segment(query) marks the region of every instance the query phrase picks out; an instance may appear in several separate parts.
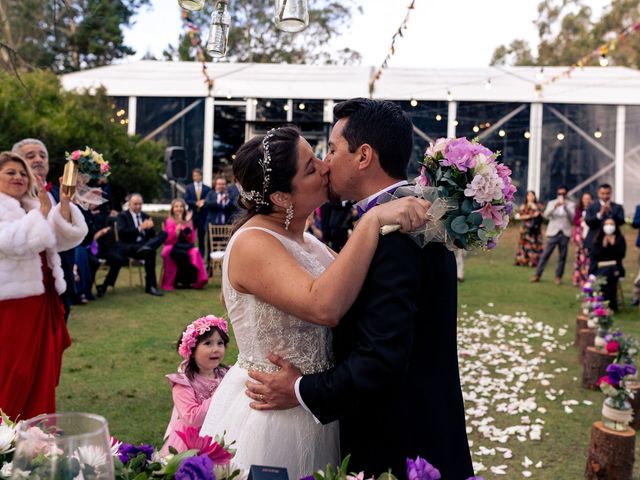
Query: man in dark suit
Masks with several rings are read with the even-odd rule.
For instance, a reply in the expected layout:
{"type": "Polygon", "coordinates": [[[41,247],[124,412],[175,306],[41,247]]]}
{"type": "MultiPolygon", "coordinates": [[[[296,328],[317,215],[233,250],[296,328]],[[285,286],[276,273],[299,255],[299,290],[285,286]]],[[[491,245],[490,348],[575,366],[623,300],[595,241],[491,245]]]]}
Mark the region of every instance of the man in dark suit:
{"type": "Polygon", "coordinates": [[[197,232],[198,242],[198,246],[201,256],[204,256],[206,249],[206,242],[205,244],[207,226],[206,221],[207,212],[204,208],[205,200],[212,188],[202,183],[202,172],[198,167],[192,171],[193,183],[187,185],[184,199],[193,214],[192,220],[197,232]]]}
{"type": "MultiPolygon", "coordinates": [[[[459,378],[456,337],[457,282],[455,256],[443,244],[433,243],[421,248],[409,236],[396,232],[380,238],[363,287],[355,303],[333,332],[336,366],[324,372],[302,376],[296,367],[273,355],[269,358],[282,369],[274,374],[250,372],[251,377],[261,383],[247,382],[247,394],[253,399],[252,408],[263,410],[290,408],[300,404],[324,424],[339,420],[342,456],[351,455],[350,470],[378,475],[390,467],[397,477],[406,478],[406,458],[423,457],[440,470],[443,479],[462,480],[474,475],[466,433],[464,406],[459,378]]],[[[405,174],[412,148],[412,124],[407,115],[392,102],[355,99],[335,105],[334,116],[337,120],[331,133],[327,161],[330,167],[331,189],[339,199],[359,199],[358,207],[364,211],[375,207],[378,197],[406,183],[405,174]]]]}
{"type": "Polygon", "coordinates": [[[142,211],[143,200],[141,195],[133,192],[128,199],[129,209],[118,214],[117,221],[118,237],[119,241],[116,252],[112,252],[112,257],[109,262],[110,268],[104,283],[98,287],[98,296],[104,295],[108,286],[114,286],[121,266],[125,263],[127,258],[133,258],[139,260],[144,260],[146,278],[145,283],[145,292],[155,296],[163,296],[163,292],[157,288],[156,271],[156,251],[163,244],[168,235],[164,231],[156,235],[152,219],[142,211]]]}
{"type": "Polygon", "coordinates": [[[591,252],[594,239],[606,219],[612,218],[618,227],[625,223],[624,210],[621,205],[611,201],[612,195],[612,187],[608,184],[603,184],[599,186],[597,193],[599,199],[591,203],[587,209],[585,216],[585,221],[589,228],[589,230],[584,242],[585,248],[591,252]]]}
{"type": "Polygon", "coordinates": [[[207,224],[218,225],[223,225],[231,223],[231,218],[234,212],[234,205],[230,194],[227,187],[227,179],[219,175],[214,182],[214,190],[210,191],[206,197],[204,207],[207,213],[207,224]]]}

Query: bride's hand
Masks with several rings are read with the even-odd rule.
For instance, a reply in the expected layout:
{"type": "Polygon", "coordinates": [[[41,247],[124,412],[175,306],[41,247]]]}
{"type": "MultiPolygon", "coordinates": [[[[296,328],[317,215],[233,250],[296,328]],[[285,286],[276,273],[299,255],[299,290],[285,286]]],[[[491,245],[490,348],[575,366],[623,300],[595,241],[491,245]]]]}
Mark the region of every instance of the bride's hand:
{"type": "Polygon", "coordinates": [[[427,212],[432,204],[428,201],[414,197],[404,197],[377,206],[365,214],[364,218],[371,215],[377,218],[380,227],[387,225],[400,225],[400,231],[404,233],[414,231],[426,224],[427,220],[427,212]]]}

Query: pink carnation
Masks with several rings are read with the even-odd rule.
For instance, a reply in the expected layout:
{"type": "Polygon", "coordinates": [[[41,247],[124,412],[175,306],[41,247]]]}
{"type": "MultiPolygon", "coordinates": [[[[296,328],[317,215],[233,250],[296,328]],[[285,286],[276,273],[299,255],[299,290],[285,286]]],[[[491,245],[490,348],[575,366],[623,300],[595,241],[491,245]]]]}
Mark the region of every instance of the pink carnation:
{"type": "Polygon", "coordinates": [[[100,171],[102,174],[106,173],[110,171],[110,167],[108,163],[104,163],[100,165],[100,171]]]}
{"type": "Polygon", "coordinates": [[[81,157],[82,153],[80,150],[74,150],[71,155],[71,159],[74,161],[76,161],[81,157]]]}
{"type": "Polygon", "coordinates": [[[476,167],[477,161],[475,157],[476,151],[475,146],[465,138],[461,137],[450,141],[446,147],[445,152],[445,158],[440,161],[442,166],[454,166],[462,172],[466,172],[468,169],[472,169],[476,167]]]}
{"type": "Polygon", "coordinates": [[[421,170],[420,176],[417,178],[416,183],[417,185],[422,186],[424,187],[429,186],[430,183],[428,178],[426,175],[426,167],[423,166],[421,170]]]}

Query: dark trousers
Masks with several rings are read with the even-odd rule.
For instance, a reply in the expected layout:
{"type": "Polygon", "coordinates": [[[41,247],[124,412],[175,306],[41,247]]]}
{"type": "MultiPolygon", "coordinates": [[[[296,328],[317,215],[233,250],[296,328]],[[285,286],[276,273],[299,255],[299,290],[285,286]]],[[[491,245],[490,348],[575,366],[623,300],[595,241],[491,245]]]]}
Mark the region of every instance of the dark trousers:
{"type": "Polygon", "coordinates": [[[145,281],[147,289],[157,286],[156,273],[156,251],[165,241],[167,237],[167,233],[163,231],[151,239],[145,242],[138,242],[131,244],[120,243],[114,250],[105,253],[104,257],[111,266],[104,283],[105,286],[114,286],[121,266],[128,264],[128,258],[133,258],[137,260],[144,260],[145,273],[146,279],[145,281]]]}
{"type": "Polygon", "coordinates": [[[535,275],[541,277],[548,261],[556,246],[559,248],[559,256],[558,263],[555,274],[556,278],[561,278],[564,272],[568,248],[569,238],[560,232],[552,237],[548,237],[545,247],[537,267],[535,275]]]}
{"type": "Polygon", "coordinates": [[[206,216],[199,214],[194,220],[194,228],[196,229],[198,244],[198,249],[202,257],[204,257],[205,253],[208,249],[208,243],[207,241],[208,237],[208,233],[207,231],[208,227],[206,221],[206,216]]]}

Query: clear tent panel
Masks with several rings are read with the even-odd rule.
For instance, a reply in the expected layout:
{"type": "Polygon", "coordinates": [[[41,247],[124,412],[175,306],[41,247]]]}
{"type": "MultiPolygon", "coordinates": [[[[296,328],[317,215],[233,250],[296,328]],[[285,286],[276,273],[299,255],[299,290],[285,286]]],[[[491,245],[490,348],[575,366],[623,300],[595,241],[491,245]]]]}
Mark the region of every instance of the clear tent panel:
{"type": "Polygon", "coordinates": [[[629,218],[635,213],[636,206],[640,205],[640,106],[626,106],[625,146],[624,169],[624,203],[625,213],[629,218]]]}
{"type": "Polygon", "coordinates": [[[547,201],[555,197],[556,188],[561,185],[567,186],[572,197],[576,199],[584,192],[589,192],[595,196],[598,184],[607,183],[614,186],[614,172],[616,121],[616,106],[608,105],[564,104],[543,104],[543,124],[541,166],[541,190],[538,197],[543,201],[547,201]]]}

